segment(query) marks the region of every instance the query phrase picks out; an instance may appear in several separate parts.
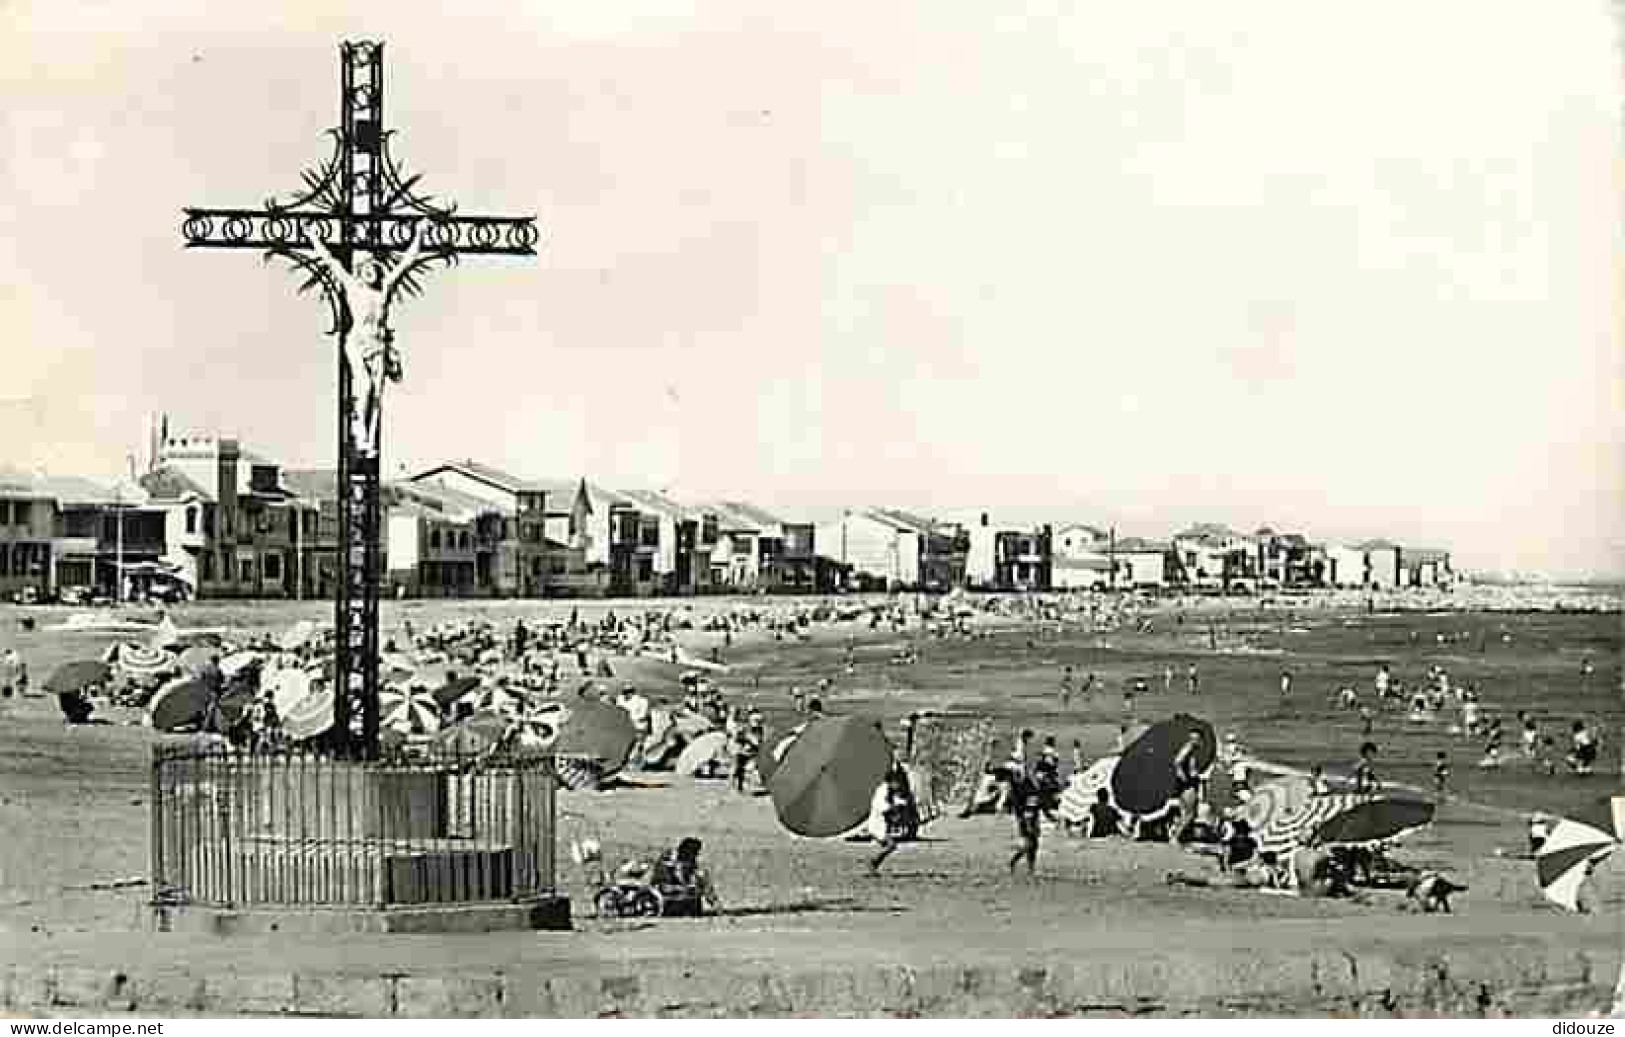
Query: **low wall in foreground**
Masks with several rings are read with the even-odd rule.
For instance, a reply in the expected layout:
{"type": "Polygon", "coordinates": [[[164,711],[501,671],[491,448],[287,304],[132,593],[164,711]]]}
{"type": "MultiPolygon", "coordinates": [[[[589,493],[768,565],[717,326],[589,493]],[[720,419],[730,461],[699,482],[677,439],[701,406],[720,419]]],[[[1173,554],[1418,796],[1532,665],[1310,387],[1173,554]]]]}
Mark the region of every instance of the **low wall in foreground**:
{"type": "Polygon", "coordinates": [[[1493,960],[1395,952],[1348,954],[1333,948],[1306,954],[1216,959],[1210,955],[1174,953],[1078,964],[873,966],[776,971],[744,964],[680,964],[658,959],[639,969],[622,963],[563,970],[522,963],[510,969],[483,968],[458,972],[398,970],[337,973],[292,969],[256,974],[170,967],[144,961],[127,971],[46,964],[0,965],[0,1007],[15,1012],[139,1013],[151,1015],[391,1017],[455,1017],[1022,1016],[1341,1015],[1586,1016],[1610,1010],[1621,969],[1621,951],[1600,946],[1583,950],[1514,946],[1493,960]]]}

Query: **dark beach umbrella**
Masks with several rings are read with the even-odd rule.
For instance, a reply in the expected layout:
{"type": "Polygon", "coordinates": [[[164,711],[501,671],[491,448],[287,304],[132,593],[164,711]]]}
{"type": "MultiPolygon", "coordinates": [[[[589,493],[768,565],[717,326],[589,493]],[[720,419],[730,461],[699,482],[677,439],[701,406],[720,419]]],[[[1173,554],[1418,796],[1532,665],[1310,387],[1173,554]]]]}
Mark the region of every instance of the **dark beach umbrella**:
{"type": "Polygon", "coordinates": [[[1186,714],[1178,714],[1146,729],[1123,753],[1113,773],[1111,784],[1112,798],[1121,809],[1137,815],[1152,815],[1165,808],[1176,793],[1176,778],[1173,762],[1175,756],[1192,731],[1201,735],[1197,751],[1198,771],[1204,771],[1212,765],[1217,753],[1217,743],[1212,726],[1207,722],[1186,714]]]}
{"type": "Polygon", "coordinates": [[[1315,830],[1312,842],[1321,845],[1359,845],[1391,840],[1407,832],[1431,823],[1436,810],[1433,803],[1417,799],[1380,797],[1366,798],[1320,823],[1315,830]]]}
{"type": "Polygon", "coordinates": [[[805,836],[830,837],[848,832],[867,818],[876,786],[882,781],[891,762],[892,749],[878,723],[855,717],[815,720],[805,727],[786,751],[766,781],[779,818],[788,830],[805,836]]]}
{"type": "Polygon", "coordinates": [[[628,714],[617,706],[594,700],[581,700],[572,705],[553,749],[560,756],[567,756],[603,761],[606,776],[623,768],[637,737],[637,732],[628,714]]]}
{"type": "Polygon", "coordinates": [[[209,691],[206,684],[196,677],[182,677],[170,682],[159,689],[148,704],[148,712],[151,725],[155,730],[170,732],[193,726],[201,721],[209,700],[209,691]]]}
{"type": "Polygon", "coordinates": [[[437,704],[443,707],[448,706],[480,686],[482,680],[477,676],[463,676],[448,681],[433,691],[432,696],[437,704]]]}
{"type": "Polygon", "coordinates": [[[62,664],[50,675],[44,686],[47,692],[58,694],[72,694],[80,692],[92,686],[104,683],[110,679],[111,669],[108,664],[100,660],[77,660],[62,664]]]}

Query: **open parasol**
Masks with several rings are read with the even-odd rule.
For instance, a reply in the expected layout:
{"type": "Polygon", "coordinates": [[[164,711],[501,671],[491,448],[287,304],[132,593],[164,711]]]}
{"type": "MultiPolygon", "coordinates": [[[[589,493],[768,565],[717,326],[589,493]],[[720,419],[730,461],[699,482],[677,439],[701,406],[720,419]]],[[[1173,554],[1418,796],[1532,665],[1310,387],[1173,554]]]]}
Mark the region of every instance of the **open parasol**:
{"type": "Polygon", "coordinates": [[[1354,796],[1350,794],[1338,794],[1334,797],[1316,797],[1312,804],[1324,799],[1349,797],[1356,801],[1316,824],[1310,840],[1311,845],[1365,845],[1390,841],[1432,822],[1435,812],[1435,804],[1421,799],[1385,796],[1354,796]]]}
{"type": "Polygon", "coordinates": [[[331,684],[325,683],[316,686],[282,715],[282,729],[289,738],[295,741],[301,741],[318,737],[332,728],[334,721],[334,693],[331,684]]]}
{"type": "Polygon", "coordinates": [[[206,685],[196,677],[186,676],[171,681],[157,691],[148,704],[148,715],[151,726],[158,731],[171,732],[196,725],[202,720],[209,701],[209,691],[206,685]]]}
{"type": "Polygon", "coordinates": [[[727,741],[727,735],[721,731],[710,731],[698,736],[688,743],[677,758],[674,769],[679,775],[694,776],[707,764],[722,757],[727,741]]]}
{"type": "Polygon", "coordinates": [[[389,686],[379,690],[379,716],[381,725],[407,734],[433,734],[441,727],[439,709],[432,695],[426,691],[389,686]]]}
{"type": "Polygon", "coordinates": [[[139,680],[153,680],[173,672],[176,667],[175,658],[170,652],[133,643],[126,643],[119,646],[116,655],[116,668],[130,677],[139,680]]]}
{"type": "Polygon", "coordinates": [[[1095,760],[1088,768],[1072,775],[1066,787],[1061,793],[1058,813],[1065,822],[1071,824],[1080,824],[1086,821],[1100,789],[1106,789],[1110,800],[1111,779],[1120,758],[1114,755],[1095,760]]]}
{"type": "Polygon", "coordinates": [[[625,711],[613,705],[595,700],[582,700],[572,704],[569,715],[560,732],[555,750],[559,755],[602,761],[605,776],[618,772],[624,766],[637,737],[635,728],[625,711]]]}
{"type": "Polygon", "coordinates": [[[796,737],[766,780],[780,821],[794,833],[815,837],[835,836],[850,831],[867,817],[874,789],[883,778],[893,756],[890,745],[877,722],[854,717],[813,720],[796,737]]]}
{"type": "Polygon", "coordinates": [[[1140,816],[1152,816],[1167,807],[1178,791],[1173,759],[1192,731],[1200,735],[1197,757],[1198,771],[1206,771],[1216,758],[1217,744],[1212,726],[1204,721],[1186,714],[1178,715],[1150,726],[1126,748],[1114,770],[1111,781],[1112,798],[1121,809],[1140,816]]]}
{"type": "Polygon", "coordinates": [[[1535,858],[1537,877],[1543,893],[1548,899],[1572,911],[1579,911],[1578,900],[1580,887],[1593,868],[1625,843],[1625,795],[1611,796],[1575,818],[1562,818],[1552,827],[1535,858]]]}
{"type": "Polygon", "coordinates": [[[104,661],[87,659],[63,663],[46,680],[44,688],[47,692],[63,695],[79,693],[90,687],[105,683],[111,676],[111,668],[104,661]]]}

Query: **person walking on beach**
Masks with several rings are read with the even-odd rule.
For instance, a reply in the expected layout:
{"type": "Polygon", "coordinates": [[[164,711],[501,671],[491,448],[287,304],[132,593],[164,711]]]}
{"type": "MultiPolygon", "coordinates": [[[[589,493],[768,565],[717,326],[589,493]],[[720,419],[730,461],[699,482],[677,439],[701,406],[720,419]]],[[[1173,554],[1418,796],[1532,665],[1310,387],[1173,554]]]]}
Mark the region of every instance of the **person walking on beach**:
{"type": "Polygon", "coordinates": [[[1450,767],[1445,750],[1439,750],[1436,755],[1436,760],[1433,768],[1434,790],[1436,799],[1441,801],[1447,798],[1449,791],[1448,786],[1450,775],[1450,767]]]}
{"type": "Polygon", "coordinates": [[[885,803],[882,813],[884,831],[877,854],[868,861],[870,875],[878,875],[880,867],[888,857],[894,853],[900,843],[912,837],[915,818],[916,807],[905,768],[894,761],[885,778],[885,803]]]}
{"type": "Polygon", "coordinates": [[[1071,698],[1073,693],[1074,675],[1073,667],[1069,665],[1065,667],[1061,681],[1060,690],[1060,703],[1063,710],[1069,708],[1071,698]]]}
{"type": "Polygon", "coordinates": [[[1193,662],[1187,666],[1187,678],[1190,694],[1194,696],[1198,694],[1199,688],[1197,665],[1193,662]]]}
{"type": "Polygon", "coordinates": [[[1284,701],[1288,699],[1290,695],[1292,684],[1292,676],[1290,671],[1284,670],[1281,673],[1279,682],[1281,698],[1284,701]]]}
{"type": "Polygon", "coordinates": [[[1009,769],[1010,801],[1015,818],[1018,846],[1008,863],[1008,869],[1013,875],[1023,858],[1027,861],[1029,877],[1035,873],[1040,840],[1043,797],[1029,768],[1012,762],[1009,769]]]}

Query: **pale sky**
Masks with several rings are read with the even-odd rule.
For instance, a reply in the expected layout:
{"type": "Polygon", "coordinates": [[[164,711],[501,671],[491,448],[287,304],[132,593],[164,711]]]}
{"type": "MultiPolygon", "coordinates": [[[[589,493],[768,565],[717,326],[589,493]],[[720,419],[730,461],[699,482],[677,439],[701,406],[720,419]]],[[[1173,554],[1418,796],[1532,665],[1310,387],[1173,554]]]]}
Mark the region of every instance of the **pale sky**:
{"type": "Polygon", "coordinates": [[[538,260],[468,258],[394,313],[407,376],[385,405],[387,467],[470,456],[527,475],[666,487],[685,498],[741,497],[788,509],[877,502],[922,510],[1035,509],[1155,537],[1196,518],[1452,547],[1463,566],[1625,572],[1625,446],[1621,314],[1621,64],[1608,0],[1165,1],[1141,3],[706,3],[648,0],[436,5],[13,0],[0,6],[0,334],[0,462],[106,477],[143,448],[147,414],[166,409],[178,429],[227,434],[294,467],[332,464],[334,359],[323,307],[255,254],[181,249],[182,206],[257,206],[326,155],[342,38],[386,41],[388,120],[423,187],[476,212],[536,214],[546,234],[538,260]]]}

